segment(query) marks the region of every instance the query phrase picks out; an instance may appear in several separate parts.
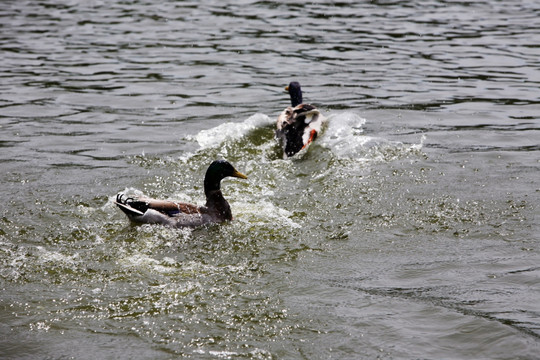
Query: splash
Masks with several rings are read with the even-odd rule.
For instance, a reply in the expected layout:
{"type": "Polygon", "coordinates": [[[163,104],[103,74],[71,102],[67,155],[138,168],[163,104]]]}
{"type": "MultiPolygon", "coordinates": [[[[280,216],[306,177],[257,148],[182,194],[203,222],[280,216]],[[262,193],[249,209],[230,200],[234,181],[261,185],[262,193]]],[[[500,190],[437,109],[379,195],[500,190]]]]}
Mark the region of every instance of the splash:
{"type": "Polygon", "coordinates": [[[265,226],[270,224],[273,226],[286,227],[295,229],[303,227],[291,219],[293,214],[289,211],[281,208],[266,200],[261,200],[256,203],[240,202],[235,202],[234,205],[240,210],[236,220],[252,225],[265,226]]]}
{"type": "Polygon", "coordinates": [[[201,131],[197,134],[193,136],[188,136],[187,139],[196,141],[200,146],[201,149],[205,149],[213,147],[217,144],[221,144],[227,140],[234,140],[239,139],[245,136],[250,132],[258,128],[271,125],[273,122],[267,115],[260,113],[256,113],[245,120],[241,122],[229,122],[221,124],[213,128],[201,131]]]}
{"type": "Polygon", "coordinates": [[[339,157],[350,157],[359,152],[359,150],[363,150],[366,145],[374,139],[363,134],[363,126],[367,120],[354,113],[348,112],[330,115],[328,119],[328,127],[318,143],[329,150],[339,157]]]}
{"type": "MultiPolygon", "coordinates": [[[[384,137],[368,135],[363,131],[367,120],[355,112],[349,111],[329,114],[327,123],[319,137],[315,142],[315,147],[321,147],[329,151],[336,159],[351,160],[363,164],[373,162],[387,162],[407,155],[411,153],[421,151],[425,137],[416,144],[405,144],[401,142],[390,140],[384,137]]],[[[274,120],[265,114],[257,113],[240,122],[228,122],[187,137],[188,140],[195,141],[201,146],[195,154],[188,154],[181,159],[184,163],[205,153],[224,157],[237,156],[243,159],[250,159],[254,156],[260,161],[281,159],[281,155],[273,134],[270,128],[274,125],[274,120]],[[216,155],[209,149],[220,150],[216,155]]],[[[317,156],[328,157],[328,154],[321,154],[317,156]]],[[[307,154],[301,154],[298,158],[302,158],[307,154]]]]}
{"type": "Polygon", "coordinates": [[[361,117],[357,114],[350,112],[341,113],[335,114],[329,118],[329,124],[326,132],[321,139],[320,145],[330,150],[333,154],[339,158],[358,159],[365,159],[368,153],[368,149],[375,147],[387,141],[383,139],[365,135],[363,127],[366,123],[366,119],[361,117]]]}
{"type": "Polygon", "coordinates": [[[376,161],[390,161],[412,152],[421,150],[425,137],[422,137],[419,144],[414,144],[408,145],[398,141],[394,141],[381,137],[365,135],[363,127],[366,123],[366,119],[353,112],[344,112],[330,115],[327,129],[319,141],[319,144],[329,150],[339,159],[350,159],[362,163],[376,161]]]}

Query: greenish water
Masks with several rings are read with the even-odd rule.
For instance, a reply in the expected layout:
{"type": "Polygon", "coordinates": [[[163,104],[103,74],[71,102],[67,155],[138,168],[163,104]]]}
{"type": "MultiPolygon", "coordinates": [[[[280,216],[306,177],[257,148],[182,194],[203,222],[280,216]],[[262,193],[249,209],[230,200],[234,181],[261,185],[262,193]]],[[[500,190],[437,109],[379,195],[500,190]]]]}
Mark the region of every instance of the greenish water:
{"type": "Polygon", "coordinates": [[[315,359],[402,358],[535,359],[540,350],[539,184],[540,151],[538,47],[540,8],[528,2],[371,2],[367,3],[179,2],[48,3],[26,1],[9,3],[2,9],[0,124],[0,336],[0,358],[152,359],[191,358],[315,359]],[[126,189],[154,196],[203,204],[202,179],[210,161],[226,157],[249,181],[225,180],[222,188],[236,218],[230,223],[185,230],[151,226],[132,226],[112,202],[117,192],[126,189]],[[315,104],[329,117],[329,126],[302,158],[283,160],[273,136],[274,120],[289,101],[282,88],[293,78],[304,84],[305,100],[315,104]]]}

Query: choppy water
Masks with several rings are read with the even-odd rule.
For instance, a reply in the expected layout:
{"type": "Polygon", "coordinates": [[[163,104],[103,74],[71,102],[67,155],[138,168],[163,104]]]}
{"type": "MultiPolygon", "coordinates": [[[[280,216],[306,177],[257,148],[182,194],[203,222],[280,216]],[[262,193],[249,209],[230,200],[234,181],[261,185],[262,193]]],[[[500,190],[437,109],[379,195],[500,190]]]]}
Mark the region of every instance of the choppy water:
{"type": "Polygon", "coordinates": [[[540,355],[540,178],[540,5],[530,1],[447,1],[295,2],[245,1],[221,2],[67,1],[5,1],[0,10],[0,167],[0,358],[134,358],[138,359],[203,358],[309,359],[410,358],[533,359],[540,355]],[[112,202],[114,195],[127,187],[150,195],[203,203],[202,178],[209,162],[224,156],[249,177],[249,181],[226,180],[223,187],[236,219],[232,223],[177,231],[157,226],[132,226],[112,202]],[[303,83],[305,100],[318,105],[331,120],[325,132],[301,159],[282,160],[273,136],[273,121],[289,101],[282,88],[293,79],[303,83]]]}

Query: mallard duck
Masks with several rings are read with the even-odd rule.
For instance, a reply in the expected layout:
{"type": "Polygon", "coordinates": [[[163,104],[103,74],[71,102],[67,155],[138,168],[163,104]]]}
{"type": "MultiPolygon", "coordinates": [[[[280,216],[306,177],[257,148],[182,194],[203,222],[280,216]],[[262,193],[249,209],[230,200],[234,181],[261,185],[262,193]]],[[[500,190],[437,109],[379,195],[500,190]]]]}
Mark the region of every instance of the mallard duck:
{"type": "Polygon", "coordinates": [[[299,82],[292,82],[284,89],[289,92],[291,102],[291,106],[287,107],[279,116],[277,120],[277,124],[276,137],[280,142],[284,150],[284,158],[290,157],[309,146],[316,138],[321,129],[322,125],[327,119],[312,105],[302,103],[302,91],[299,82]]]}
{"type": "Polygon", "coordinates": [[[115,203],[128,217],[132,221],[138,223],[160,224],[172,227],[193,227],[211,223],[217,223],[225,221],[229,221],[233,219],[232,213],[229,204],[223,196],[220,188],[221,180],[229,176],[238,178],[247,179],[245,175],[237,171],[230,163],[225,160],[216,160],[211,163],[206,172],[204,180],[204,190],[206,197],[206,204],[202,206],[168,200],[160,200],[143,197],[129,197],[122,193],[117,194],[115,203]]]}

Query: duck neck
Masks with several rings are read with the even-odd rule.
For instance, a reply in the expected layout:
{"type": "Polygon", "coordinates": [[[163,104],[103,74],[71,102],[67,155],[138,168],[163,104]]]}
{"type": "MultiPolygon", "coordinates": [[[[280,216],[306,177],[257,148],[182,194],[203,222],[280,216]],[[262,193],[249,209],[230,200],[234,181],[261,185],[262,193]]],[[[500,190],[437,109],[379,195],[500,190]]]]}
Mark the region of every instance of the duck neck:
{"type": "Polygon", "coordinates": [[[222,191],[218,189],[216,190],[212,190],[206,193],[206,208],[211,212],[215,213],[220,219],[225,220],[232,220],[232,214],[230,206],[226,200],[223,196],[222,191]]]}
{"type": "Polygon", "coordinates": [[[209,194],[213,193],[217,191],[217,192],[221,193],[220,189],[220,185],[221,179],[217,180],[217,181],[207,174],[205,177],[204,182],[204,191],[207,198],[209,197],[209,194]]]}
{"type": "Polygon", "coordinates": [[[290,94],[292,107],[296,107],[298,105],[302,103],[302,93],[299,91],[295,92],[293,92],[290,94]]]}
{"type": "Polygon", "coordinates": [[[218,216],[224,220],[232,220],[232,213],[230,207],[228,203],[224,197],[220,189],[220,180],[216,182],[209,179],[205,178],[204,185],[204,189],[206,197],[206,208],[210,211],[217,213],[218,216]]]}

